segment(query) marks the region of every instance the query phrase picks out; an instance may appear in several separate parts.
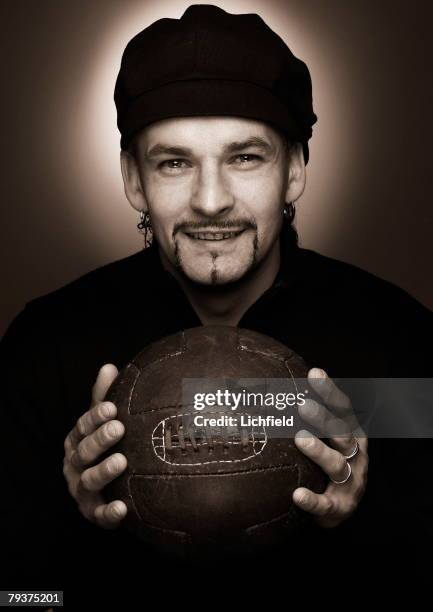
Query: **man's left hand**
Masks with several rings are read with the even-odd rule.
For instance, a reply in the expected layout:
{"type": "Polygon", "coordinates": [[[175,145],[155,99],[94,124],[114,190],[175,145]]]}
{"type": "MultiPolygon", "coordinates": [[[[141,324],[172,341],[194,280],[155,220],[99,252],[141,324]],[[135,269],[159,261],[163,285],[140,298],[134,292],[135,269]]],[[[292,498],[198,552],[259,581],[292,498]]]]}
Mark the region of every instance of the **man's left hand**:
{"type": "Polygon", "coordinates": [[[304,487],[297,488],[293,494],[293,500],[298,507],[313,515],[320,526],[328,528],[337,526],[355,511],[364,493],[367,481],[368,461],[368,440],[364,434],[356,438],[353,433],[356,428],[356,420],[350,400],[321,369],[314,368],[309,371],[308,376],[310,385],[323,401],[325,406],[313,400],[306,400],[305,405],[298,407],[301,418],[321,432],[326,442],[304,430],[297,433],[295,439],[297,448],[322,468],[331,480],[323,494],[318,494],[304,487]]]}

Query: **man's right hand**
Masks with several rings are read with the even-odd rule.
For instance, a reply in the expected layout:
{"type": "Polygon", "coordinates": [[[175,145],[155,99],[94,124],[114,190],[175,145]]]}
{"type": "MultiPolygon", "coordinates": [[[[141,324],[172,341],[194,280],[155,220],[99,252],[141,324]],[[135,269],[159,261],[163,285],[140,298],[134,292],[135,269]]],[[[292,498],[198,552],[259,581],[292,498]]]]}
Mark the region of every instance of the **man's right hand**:
{"type": "Polygon", "coordinates": [[[63,472],[67,482],[69,491],[77,503],[81,514],[90,521],[95,523],[107,529],[117,528],[126,515],[128,509],[123,501],[116,500],[106,504],[101,494],[103,488],[126,469],[127,461],[123,454],[115,453],[97,464],[99,457],[121,439],[125,431],[122,423],[115,419],[117,412],[116,406],[112,402],[103,401],[109,387],[118,374],[117,368],[111,364],[106,364],[100,370],[92,391],[92,401],[91,408],[79,418],[75,426],[66,437],[64,445],[65,451],[63,472]]]}

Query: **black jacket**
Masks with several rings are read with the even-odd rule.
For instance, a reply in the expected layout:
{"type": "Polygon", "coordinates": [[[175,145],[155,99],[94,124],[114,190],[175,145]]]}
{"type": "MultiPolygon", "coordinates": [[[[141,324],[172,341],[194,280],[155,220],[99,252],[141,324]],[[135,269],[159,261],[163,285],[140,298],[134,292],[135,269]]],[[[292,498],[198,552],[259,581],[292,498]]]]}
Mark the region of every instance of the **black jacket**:
{"type": "MultiPolygon", "coordinates": [[[[122,530],[108,532],[91,525],[81,517],[67,491],[62,472],[63,440],[79,416],[89,408],[91,388],[101,365],[112,362],[121,368],[148,343],[184,328],[202,324],[175,279],[162,268],[155,246],[100,268],[58,290],[30,302],[10,326],[1,344],[1,467],[2,473],[1,522],[10,575],[7,588],[60,588],[74,582],[68,567],[78,557],[90,576],[106,559],[122,559],[119,581],[128,580],[137,567],[124,562],[138,554],[141,563],[153,565],[143,546],[122,530]]],[[[244,315],[238,326],[255,330],[276,338],[301,354],[309,365],[324,368],[331,377],[432,377],[433,314],[401,289],[355,267],[300,248],[284,239],[282,243],[282,265],[274,283],[244,315]]],[[[310,566],[316,575],[332,566],[329,555],[338,563],[347,558],[368,558],[369,568],[394,567],[397,571],[414,566],[424,547],[428,550],[433,528],[433,456],[430,440],[374,440],[370,440],[370,467],[367,491],[356,514],[336,530],[312,529],[311,542],[297,543],[295,559],[310,566]]],[[[274,551],[280,569],[293,564],[293,548],[274,551]]]]}

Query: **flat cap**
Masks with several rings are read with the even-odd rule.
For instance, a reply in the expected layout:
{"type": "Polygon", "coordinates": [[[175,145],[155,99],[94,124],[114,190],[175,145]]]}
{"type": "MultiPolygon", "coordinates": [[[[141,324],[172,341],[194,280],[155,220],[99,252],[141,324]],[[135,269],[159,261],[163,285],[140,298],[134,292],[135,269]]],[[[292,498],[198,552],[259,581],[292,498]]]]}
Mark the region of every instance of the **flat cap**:
{"type": "Polygon", "coordinates": [[[191,5],[179,19],[160,19],[136,35],[125,47],[116,84],[114,97],[117,110],[122,149],[126,149],[135,135],[152,122],[175,117],[208,116],[237,116],[266,122],[281,130],[293,141],[302,143],[306,162],[308,159],[308,141],[312,134],[312,125],[318,120],[313,111],[311,78],[307,66],[293,54],[281,38],[256,14],[231,14],[214,5],[191,5]]]}

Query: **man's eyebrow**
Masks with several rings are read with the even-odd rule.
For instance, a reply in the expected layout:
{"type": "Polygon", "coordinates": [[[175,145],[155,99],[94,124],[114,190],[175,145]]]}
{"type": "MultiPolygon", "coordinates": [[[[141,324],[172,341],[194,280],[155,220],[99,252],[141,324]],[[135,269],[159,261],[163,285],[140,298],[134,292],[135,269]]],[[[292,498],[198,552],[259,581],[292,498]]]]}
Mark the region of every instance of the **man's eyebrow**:
{"type": "Polygon", "coordinates": [[[159,143],[154,146],[147,152],[146,157],[155,157],[159,155],[166,154],[178,156],[187,156],[192,154],[192,151],[188,148],[177,146],[173,146],[159,143]]]}
{"type": "Polygon", "coordinates": [[[231,153],[246,149],[252,147],[260,148],[270,153],[273,149],[272,145],[261,137],[251,137],[244,141],[237,142],[233,142],[226,146],[223,150],[227,153],[231,153]]]}
{"type": "MultiPolygon", "coordinates": [[[[224,147],[224,153],[232,153],[252,147],[259,148],[269,153],[273,150],[272,145],[261,137],[251,137],[243,141],[234,141],[224,147]]],[[[191,149],[185,147],[160,143],[158,143],[149,150],[146,155],[147,158],[156,157],[160,155],[189,156],[193,154],[191,149]]]]}

